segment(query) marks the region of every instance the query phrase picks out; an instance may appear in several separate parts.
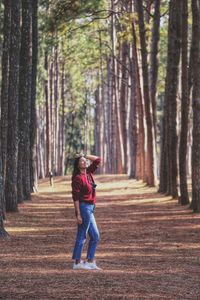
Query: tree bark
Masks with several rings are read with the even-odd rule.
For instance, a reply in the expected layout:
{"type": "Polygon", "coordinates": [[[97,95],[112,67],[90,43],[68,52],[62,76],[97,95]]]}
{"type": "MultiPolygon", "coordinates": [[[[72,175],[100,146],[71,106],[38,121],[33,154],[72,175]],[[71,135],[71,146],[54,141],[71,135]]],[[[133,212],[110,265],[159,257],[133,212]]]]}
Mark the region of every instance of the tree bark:
{"type": "Polygon", "coordinates": [[[176,126],[177,102],[176,102],[178,83],[179,64],[180,56],[180,44],[181,14],[181,6],[179,1],[171,0],[169,4],[169,14],[168,37],[168,51],[167,70],[165,88],[165,99],[164,108],[163,125],[162,150],[161,154],[160,175],[161,173],[159,191],[172,195],[173,198],[177,198],[178,194],[177,187],[177,137],[176,126]]]}
{"type": "Polygon", "coordinates": [[[10,41],[10,37],[11,15],[11,4],[10,0],[4,0],[4,26],[3,33],[4,39],[3,44],[2,65],[2,73],[1,94],[1,132],[2,154],[2,167],[4,179],[5,179],[6,166],[7,148],[7,140],[8,118],[8,97],[9,75],[9,57],[10,41]]]}
{"type": "Polygon", "coordinates": [[[135,73],[135,80],[136,96],[135,94],[136,100],[136,112],[138,119],[138,128],[136,128],[137,132],[136,151],[136,178],[145,181],[145,148],[144,150],[145,144],[145,140],[144,119],[144,110],[142,98],[140,79],[139,68],[138,56],[137,47],[137,40],[136,36],[134,20],[132,22],[132,34],[133,38],[132,49],[136,75],[135,73]]]}
{"type": "Polygon", "coordinates": [[[192,156],[192,207],[194,212],[200,213],[200,4],[198,0],[192,0],[192,6],[193,26],[194,34],[196,38],[193,45],[194,49],[193,66],[193,92],[192,97],[193,103],[192,108],[193,106],[193,133],[192,156]]]}
{"type": "Polygon", "coordinates": [[[31,190],[32,192],[36,190],[37,190],[37,176],[38,178],[36,167],[36,134],[37,130],[36,125],[37,127],[36,105],[36,83],[37,75],[38,53],[38,15],[37,17],[38,11],[38,0],[32,0],[32,74],[31,95],[31,115],[30,136],[30,149],[31,153],[30,164],[30,173],[31,177],[30,182],[31,190]]]}
{"type": "MultiPolygon", "coordinates": [[[[45,175],[48,176],[49,176],[49,172],[51,171],[51,152],[50,135],[50,125],[49,118],[50,120],[49,113],[49,96],[48,83],[48,79],[45,79],[45,101],[46,119],[46,166],[45,175]]],[[[45,54],[45,58],[44,67],[47,74],[48,74],[48,55],[46,51],[45,54]]]]}
{"type": "Polygon", "coordinates": [[[160,37],[159,28],[160,30],[160,0],[155,0],[154,3],[154,15],[153,19],[152,38],[151,44],[150,63],[150,95],[152,106],[153,124],[155,135],[156,138],[156,96],[157,88],[158,68],[158,45],[160,37]]]}
{"type": "Polygon", "coordinates": [[[30,143],[30,135],[31,113],[31,94],[32,72],[32,65],[31,48],[32,44],[31,33],[32,11],[32,7],[31,0],[22,0],[22,19],[21,40],[20,63],[19,91],[19,141],[18,164],[18,201],[29,200],[31,199],[31,188],[30,184],[31,180],[30,173],[30,157],[31,159],[30,150],[31,150],[30,143]]]}
{"type": "MultiPolygon", "coordinates": [[[[4,230],[4,225],[3,221],[4,217],[4,182],[3,177],[2,162],[1,155],[0,157],[0,239],[4,239],[8,237],[9,236],[5,229],[4,230]]],[[[0,145],[0,155],[1,153],[1,143],[0,145]]]]}
{"type": "Polygon", "coordinates": [[[154,186],[155,182],[154,165],[154,144],[153,125],[152,118],[150,110],[152,109],[150,108],[151,104],[150,102],[149,85],[148,73],[147,54],[146,40],[145,33],[145,28],[143,12],[143,1],[141,0],[137,0],[138,13],[139,21],[139,30],[141,49],[142,63],[143,85],[143,92],[145,107],[145,112],[147,128],[147,146],[146,167],[146,181],[149,186],[154,186]]]}
{"type": "MultiPolygon", "coordinates": [[[[116,39],[115,24],[115,16],[116,15],[112,14],[111,19],[111,31],[112,51],[112,61],[111,68],[112,72],[111,95],[111,134],[110,136],[112,148],[111,146],[111,165],[112,171],[111,169],[112,174],[117,172],[117,167],[116,158],[117,157],[116,140],[117,133],[116,126],[116,110],[115,105],[116,107],[115,94],[116,85],[115,76],[115,69],[116,71],[115,64],[115,43],[116,39]]],[[[114,5],[114,0],[111,0],[111,10],[113,11],[115,10],[114,5]]]]}
{"type": "Polygon", "coordinates": [[[6,173],[5,188],[6,210],[9,211],[18,211],[17,182],[17,168],[18,146],[18,108],[19,86],[19,68],[20,46],[20,0],[11,0],[11,25],[10,46],[10,50],[9,54],[10,58],[9,81],[8,112],[8,121],[7,158],[6,173]]]}
{"type": "Polygon", "coordinates": [[[187,147],[188,125],[189,106],[188,83],[188,32],[188,0],[182,0],[182,57],[182,69],[181,88],[182,92],[181,107],[181,131],[180,135],[179,158],[179,165],[180,187],[180,202],[183,206],[189,204],[189,200],[187,184],[187,159],[186,161],[187,153],[187,147]]]}
{"type": "Polygon", "coordinates": [[[2,210],[2,217],[5,218],[5,200],[4,187],[6,175],[6,170],[7,148],[7,142],[8,120],[8,97],[9,93],[8,89],[9,85],[9,60],[10,40],[11,18],[11,4],[10,0],[4,0],[4,19],[3,36],[4,38],[3,43],[2,66],[2,72],[1,95],[1,125],[0,123],[1,131],[0,130],[1,137],[1,149],[2,169],[2,176],[3,182],[1,187],[1,191],[2,200],[1,198],[2,210]]]}
{"type": "Polygon", "coordinates": [[[63,60],[62,64],[62,68],[61,85],[61,91],[62,107],[61,124],[61,155],[60,160],[61,164],[60,171],[60,175],[64,176],[64,170],[65,152],[65,117],[65,64],[63,60]]]}
{"type": "MultiPolygon", "coordinates": [[[[59,140],[58,142],[59,124],[59,97],[58,82],[59,78],[58,80],[58,45],[56,44],[54,54],[54,98],[55,112],[54,110],[55,116],[55,124],[54,147],[54,161],[53,159],[54,171],[56,175],[58,172],[57,168],[58,164],[59,140]]],[[[57,33],[56,35],[56,42],[57,44],[57,33]]]]}
{"type": "Polygon", "coordinates": [[[126,124],[127,118],[127,105],[126,101],[127,95],[128,76],[127,67],[127,62],[129,51],[128,43],[125,40],[122,44],[121,48],[122,56],[121,63],[122,61],[121,72],[121,79],[122,77],[121,84],[120,97],[119,101],[120,107],[120,117],[121,131],[122,139],[121,137],[122,148],[121,152],[123,153],[122,158],[122,168],[124,173],[127,173],[127,128],[126,124]]]}

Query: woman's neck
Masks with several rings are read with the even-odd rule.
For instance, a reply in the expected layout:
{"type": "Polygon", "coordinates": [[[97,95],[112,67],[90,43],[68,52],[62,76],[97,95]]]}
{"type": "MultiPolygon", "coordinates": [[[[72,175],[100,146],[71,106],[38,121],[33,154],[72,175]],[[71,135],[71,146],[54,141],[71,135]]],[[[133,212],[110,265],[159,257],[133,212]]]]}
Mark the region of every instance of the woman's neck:
{"type": "Polygon", "coordinates": [[[86,174],[86,169],[80,169],[80,173],[82,174],[86,174]]]}

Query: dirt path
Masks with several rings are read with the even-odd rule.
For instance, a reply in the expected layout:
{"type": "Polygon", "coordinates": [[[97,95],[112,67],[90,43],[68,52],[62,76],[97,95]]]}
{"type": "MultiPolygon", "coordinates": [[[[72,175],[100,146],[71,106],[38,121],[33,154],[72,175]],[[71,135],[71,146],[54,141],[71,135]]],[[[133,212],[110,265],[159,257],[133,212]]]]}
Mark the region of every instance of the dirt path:
{"type": "Polygon", "coordinates": [[[12,237],[10,241],[0,242],[0,299],[38,299],[124,299],[200,299],[200,215],[196,215],[186,208],[180,206],[174,201],[155,193],[155,189],[148,189],[141,183],[132,180],[128,181],[125,176],[96,176],[98,184],[98,202],[96,210],[96,217],[101,235],[101,240],[97,250],[96,260],[103,271],[73,271],[71,257],[76,230],[73,205],[71,198],[69,177],[55,179],[54,188],[49,187],[47,180],[41,182],[39,188],[39,194],[33,196],[33,201],[24,203],[20,207],[19,214],[9,214],[6,223],[6,228],[12,237]]]}

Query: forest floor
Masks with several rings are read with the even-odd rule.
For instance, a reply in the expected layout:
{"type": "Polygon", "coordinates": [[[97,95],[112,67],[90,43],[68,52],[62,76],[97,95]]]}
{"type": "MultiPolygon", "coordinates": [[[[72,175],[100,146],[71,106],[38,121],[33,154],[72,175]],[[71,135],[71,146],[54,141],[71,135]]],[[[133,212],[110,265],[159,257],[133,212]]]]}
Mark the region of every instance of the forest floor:
{"type": "MultiPolygon", "coordinates": [[[[40,181],[38,194],[33,195],[32,200],[19,205],[19,212],[14,214],[8,214],[5,226],[11,237],[10,240],[0,241],[0,299],[35,299],[40,300],[47,299],[109,299],[189,299],[196,300],[200,298],[200,215],[192,213],[188,208],[178,205],[176,201],[156,193],[156,189],[146,187],[143,183],[132,180],[128,180],[126,176],[108,175],[96,175],[96,180],[98,185],[97,194],[98,201],[95,214],[101,236],[101,240],[97,249],[96,258],[98,264],[103,270],[99,271],[91,270],[72,270],[71,254],[73,249],[76,232],[76,225],[73,204],[71,197],[70,177],[59,177],[54,180],[54,187],[50,187],[48,180],[40,181]]],[[[85,246],[83,260],[86,252],[85,246]]]]}

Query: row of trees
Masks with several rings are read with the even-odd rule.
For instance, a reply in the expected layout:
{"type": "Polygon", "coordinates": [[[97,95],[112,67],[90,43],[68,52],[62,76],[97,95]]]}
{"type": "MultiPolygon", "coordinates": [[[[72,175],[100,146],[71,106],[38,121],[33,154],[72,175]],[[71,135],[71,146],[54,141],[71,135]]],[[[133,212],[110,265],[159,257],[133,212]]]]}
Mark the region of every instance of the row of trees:
{"type": "MultiPolygon", "coordinates": [[[[197,163],[191,165],[189,157],[193,141],[192,156],[194,161],[198,160],[194,137],[196,133],[193,129],[193,139],[191,135],[191,129],[196,119],[193,116],[196,101],[194,97],[195,93],[194,74],[198,64],[197,47],[198,40],[193,37],[198,35],[199,10],[198,1],[166,1],[154,0],[135,1],[122,0],[116,2],[112,1],[102,1],[100,6],[96,1],[88,1],[86,7],[74,7],[66,1],[53,3],[48,6],[48,17],[47,36],[50,32],[53,37],[48,58],[48,74],[52,74],[50,65],[60,62],[54,71],[60,69],[60,91],[67,90],[61,97],[62,111],[60,118],[60,130],[65,126],[65,137],[59,140],[65,141],[68,148],[66,166],[73,152],[80,151],[84,146],[86,151],[94,151],[102,157],[103,161],[101,172],[110,173],[127,173],[132,178],[141,179],[151,186],[155,185],[159,176],[159,191],[177,198],[179,193],[181,204],[188,204],[189,200],[187,184],[187,177],[194,173],[197,163]],[[91,131],[94,131],[94,140],[92,136],[91,131]],[[187,142],[189,133],[191,140],[187,142]],[[63,42],[63,32],[66,39],[63,42]],[[80,77],[73,75],[79,73],[80,77]],[[77,90],[82,92],[77,95],[77,90]],[[61,87],[64,82],[65,88],[61,87]],[[65,63],[63,68],[63,59],[65,63]]],[[[56,146],[48,147],[48,120],[42,129],[46,131],[46,158],[51,157],[51,161],[46,163],[46,170],[52,167],[57,174],[62,174],[63,170],[58,170],[57,155],[48,155],[56,146]]],[[[53,85],[54,89],[54,102],[57,97],[55,83],[59,82],[55,75],[53,81],[49,75],[48,90],[50,104],[53,85]]],[[[195,197],[192,202],[194,211],[198,211],[199,200],[195,197]]],[[[193,176],[193,192],[198,183],[198,176],[193,176]]],[[[53,138],[52,144],[60,144],[53,138]]],[[[60,145],[57,149],[63,149],[60,145]]],[[[47,113],[47,108],[43,113],[47,113]]]]}
{"type": "MultiPolygon", "coordinates": [[[[81,10],[66,1],[50,3],[43,8],[46,34],[40,46],[41,50],[40,60],[44,67],[43,77],[40,81],[41,108],[38,115],[40,125],[38,135],[39,139],[38,165],[40,177],[46,175],[50,169],[57,174],[63,174],[63,151],[67,148],[65,164],[67,168],[74,152],[79,151],[84,148],[84,151],[94,151],[102,157],[103,161],[102,172],[111,173],[128,173],[130,177],[144,180],[150,185],[154,185],[157,173],[156,168],[156,94],[158,71],[158,64],[157,59],[160,22],[160,1],[155,1],[154,5],[147,1],[147,5],[144,10],[142,1],[102,1],[101,5],[94,1],[88,1],[85,7],[81,5],[81,10]],[[151,28],[146,38],[145,20],[151,28]],[[151,7],[154,13],[153,22],[151,20],[151,7]],[[150,68],[146,61],[150,58],[150,68]],[[154,105],[151,108],[150,96],[154,105]],[[150,112],[153,107],[153,120],[150,112]],[[149,47],[152,54],[148,55],[149,47]],[[63,148],[63,140],[66,144],[63,148]],[[77,11],[75,15],[71,12],[77,11]],[[142,51],[138,51],[141,46],[142,51]],[[62,130],[64,124],[65,131],[62,130]]],[[[163,9],[167,8],[166,3],[163,9]]]]}
{"type": "Polygon", "coordinates": [[[4,0],[4,17],[2,58],[1,99],[1,118],[0,127],[1,131],[0,146],[0,188],[1,192],[0,196],[0,234],[5,234],[2,223],[5,216],[5,210],[10,211],[17,211],[19,202],[30,199],[35,185],[35,166],[34,149],[36,133],[36,85],[37,63],[37,34],[37,11],[38,5],[37,1],[25,0],[4,0]]]}
{"type": "MultiPolygon", "coordinates": [[[[49,53],[47,61],[49,66],[56,62],[61,61],[55,69],[60,69],[60,91],[66,90],[62,86],[64,81],[67,92],[61,98],[63,116],[60,113],[61,123],[65,125],[65,137],[59,140],[65,140],[68,148],[66,165],[73,153],[85,147],[85,151],[94,151],[102,157],[103,161],[102,172],[111,173],[127,173],[132,178],[141,179],[151,186],[155,185],[159,176],[159,191],[171,195],[175,198],[180,194],[180,202],[187,205],[189,201],[187,182],[187,177],[191,175],[191,161],[190,157],[192,141],[191,132],[193,116],[191,99],[194,94],[193,70],[197,65],[197,59],[194,60],[197,41],[194,37],[196,33],[198,20],[198,2],[192,1],[166,1],[154,0],[135,1],[122,0],[116,2],[112,1],[102,1],[100,6],[96,1],[88,1],[85,8],[83,4],[80,9],[65,1],[48,5],[48,25],[45,30],[53,36],[51,48],[56,46],[56,58],[49,53]],[[74,71],[79,73],[80,77],[74,76],[74,71]],[[94,131],[94,141],[91,134],[90,130],[94,131]],[[76,90],[81,91],[81,95],[77,95],[76,90]],[[79,67],[73,65],[75,60],[79,67]],[[73,136],[77,138],[71,143],[73,136]],[[62,40],[63,32],[66,39],[62,40]],[[72,111],[67,105],[72,105],[72,111]],[[66,122],[71,118],[71,124],[66,122]],[[60,43],[56,42],[60,36],[60,43]],[[62,100],[66,96],[66,103],[62,100]],[[191,138],[188,143],[189,133],[191,138]],[[65,60],[65,66],[61,63],[65,60]],[[85,83],[81,82],[84,77],[85,83]],[[67,49],[66,53],[63,48],[67,49]]],[[[46,162],[46,171],[51,167],[59,175],[63,170],[58,171],[57,156],[51,156],[51,162],[46,162]]],[[[52,94],[52,85],[54,85],[54,96],[57,89],[49,75],[49,100],[52,94]]],[[[46,158],[50,157],[49,153],[54,150],[55,146],[48,147],[48,133],[47,134],[46,158]]],[[[193,158],[196,151],[193,146],[193,158]]],[[[47,74],[52,74],[50,67],[47,74]]],[[[192,173],[197,164],[192,166],[192,173]]],[[[58,82],[56,75],[53,81],[58,82]]],[[[47,124],[45,131],[49,132],[47,124]]],[[[57,143],[54,137],[53,144],[57,143]]]]}

